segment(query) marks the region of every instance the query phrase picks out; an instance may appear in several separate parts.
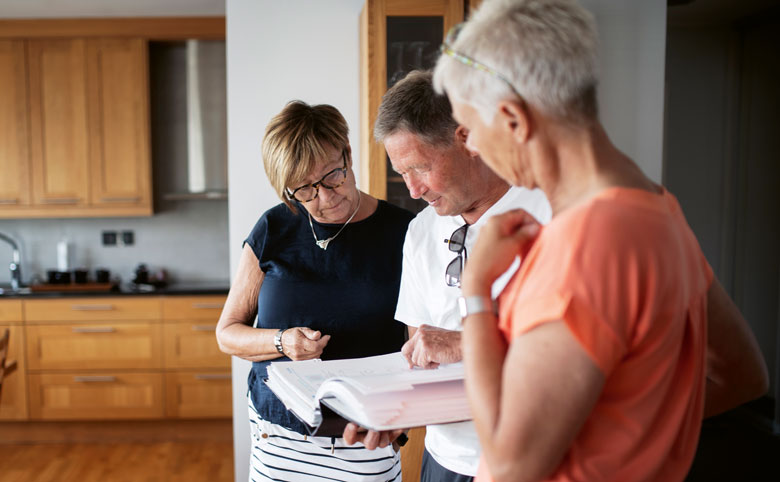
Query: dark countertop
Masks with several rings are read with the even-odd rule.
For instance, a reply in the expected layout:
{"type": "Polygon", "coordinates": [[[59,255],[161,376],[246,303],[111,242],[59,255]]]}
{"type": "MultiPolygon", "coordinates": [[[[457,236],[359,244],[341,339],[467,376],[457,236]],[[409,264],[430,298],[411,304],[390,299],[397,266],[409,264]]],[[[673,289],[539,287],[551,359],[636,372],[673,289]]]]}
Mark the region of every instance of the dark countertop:
{"type": "Polygon", "coordinates": [[[216,295],[227,294],[229,290],[229,281],[200,281],[198,282],[179,282],[171,283],[164,287],[156,288],[150,285],[137,286],[130,284],[121,284],[115,289],[111,291],[81,291],[70,289],[66,291],[39,291],[15,293],[0,288],[0,299],[21,299],[44,298],[79,297],[139,296],[182,295],[216,295]]]}

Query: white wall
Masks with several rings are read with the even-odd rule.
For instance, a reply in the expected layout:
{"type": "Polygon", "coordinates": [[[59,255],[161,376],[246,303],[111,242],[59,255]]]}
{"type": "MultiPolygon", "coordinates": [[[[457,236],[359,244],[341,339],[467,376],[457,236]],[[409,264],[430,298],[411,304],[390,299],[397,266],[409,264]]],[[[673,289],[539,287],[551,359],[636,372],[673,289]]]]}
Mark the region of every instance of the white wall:
{"type": "MultiPolygon", "coordinates": [[[[279,202],[263,174],[260,155],[260,144],[265,123],[290,99],[298,98],[308,102],[333,104],[342,111],[352,130],[350,140],[354,153],[359,153],[358,126],[359,86],[358,81],[359,13],[365,0],[293,0],[282,2],[270,0],[227,0],[228,73],[229,215],[232,274],[237,264],[243,240],[261,213],[279,202]]],[[[663,86],[667,3],[663,0],[641,1],[588,0],[583,3],[596,14],[601,34],[603,57],[600,103],[604,123],[616,144],[637,161],[649,176],[660,182],[662,165],[663,86]]],[[[249,363],[233,358],[235,481],[247,481],[249,453],[249,437],[245,398],[249,363]]]]}
{"type": "Polygon", "coordinates": [[[647,175],[657,182],[662,182],[663,139],[664,77],[666,26],[666,1],[660,0],[582,0],[583,4],[594,13],[599,28],[601,59],[601,80],[598,93],[601,120],[614,143],[638,164],[647,175]]]}
{"type": "MultiPolygon", "coordinates": [[[[260,147],[265,125],[289,100],[298,99],[311,103],[330,103],[341,111],[351,129],[350,136],[353,155],[360,152],[358,140],[359,126],[359,43],[359,16],[364,0],[289,0],[227,0],[228,81],[229,223],[230,257],[233,277],[238,261],[243,241],[261,214],[267,209],[280,202],[267,180],[263,171],[260,147]]],[[[249,438],[246,402],[246,381],[250,363],[233,358],[233,375],[235,481],[247,481],[249,454],[249,438]]],[[[355,162],[356,178],[361,177],[355,162]]]]}

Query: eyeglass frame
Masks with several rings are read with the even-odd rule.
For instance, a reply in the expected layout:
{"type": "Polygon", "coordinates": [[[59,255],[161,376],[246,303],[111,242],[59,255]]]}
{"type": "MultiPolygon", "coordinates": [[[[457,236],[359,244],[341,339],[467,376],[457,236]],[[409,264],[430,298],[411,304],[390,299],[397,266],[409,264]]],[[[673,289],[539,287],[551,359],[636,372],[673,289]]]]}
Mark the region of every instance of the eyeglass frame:
{"type": "Polygon", "coordinates": [[[487,73],[505,83],[517,97],[524,101],[523,96],[519,93],[509,79],[494,69],[468,55],[463,54],[453,49],[452,45],[463,27],[465,23],[461,22],[453,26],[448,32],[440,48],[440,54],[446,55],[458,61],[463,64],[487,73]]]}
{"type": "Polygon", "coordinates": [[[332,170],[327,173],[318,181],[298,187],[291,192],[289,188],[285,188],[285,194],[289,200],[294,200],[303,203],[312,201],[318,197],[319,193],[319,185],[332,190],[338,188],[346,182],[347,174],[347,150],[346,148],[342,150],[343,166],[332,170]],[[344,178],[338,185],[332,186],[327,185],[324,181],[326,178],[339,170],[342,171],[344,178]],[[312,186],[315,190],[315,194],[312,198],[305,200],[300,200],[295,197],[295,193],[301,190],[312,186]]]}
{"type": "Polygon", "coordinates": [[[467,258],[466,240],[468,229],[470,225],[467,223],[458,228],[451,234],[449,238],[444,240],[448,245],[448,249],[452,252],[457,253],[455,258],[449,263],[445,269],[445,282],[447,286],[460,288],[461,284],[461,277],[467,258]],[[453,242],[452,238],[461,230],[463,230],[463,240],[460,247],[461,248],[453,249],[453,242]],[[459,269],[457,275],[450,275],[450,267],[454,265],[456,262],[459,269]],[[455,282],[450,282],[451,277],[455,282]]]}

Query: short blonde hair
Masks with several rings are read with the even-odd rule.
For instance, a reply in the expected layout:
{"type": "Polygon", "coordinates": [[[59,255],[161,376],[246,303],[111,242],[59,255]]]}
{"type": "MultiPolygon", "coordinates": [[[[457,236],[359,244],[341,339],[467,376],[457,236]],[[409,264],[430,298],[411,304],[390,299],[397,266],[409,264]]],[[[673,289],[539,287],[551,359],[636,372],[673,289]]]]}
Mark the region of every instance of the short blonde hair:
{"type": "Polygon", "coordinates": [[[326,149],[330,146],[340,150],[348,148],[348,127],[345,119],[335,107],[326,104],[310,105],[298,99],[288,103],[267,125],[262,144],[262,153],[264,166],[268,179],[278,195],[293,213],[297,212],[295,205],[285,194],[285,189],[303,184],[304,180],[326,156],[326,149]]]}

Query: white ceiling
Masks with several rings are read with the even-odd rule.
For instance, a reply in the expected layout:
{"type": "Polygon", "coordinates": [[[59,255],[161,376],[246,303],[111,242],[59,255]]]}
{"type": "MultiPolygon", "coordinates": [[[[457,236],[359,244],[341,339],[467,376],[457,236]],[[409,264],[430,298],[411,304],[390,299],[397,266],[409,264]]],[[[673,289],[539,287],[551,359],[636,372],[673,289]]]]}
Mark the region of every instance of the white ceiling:
{"type": "Polygon", "coordinates": [[[48,18],[71,17],[136,17],[159,16],[206,16],[225,15],[225,0],[0,0],[0,18],[48,18]]]}

